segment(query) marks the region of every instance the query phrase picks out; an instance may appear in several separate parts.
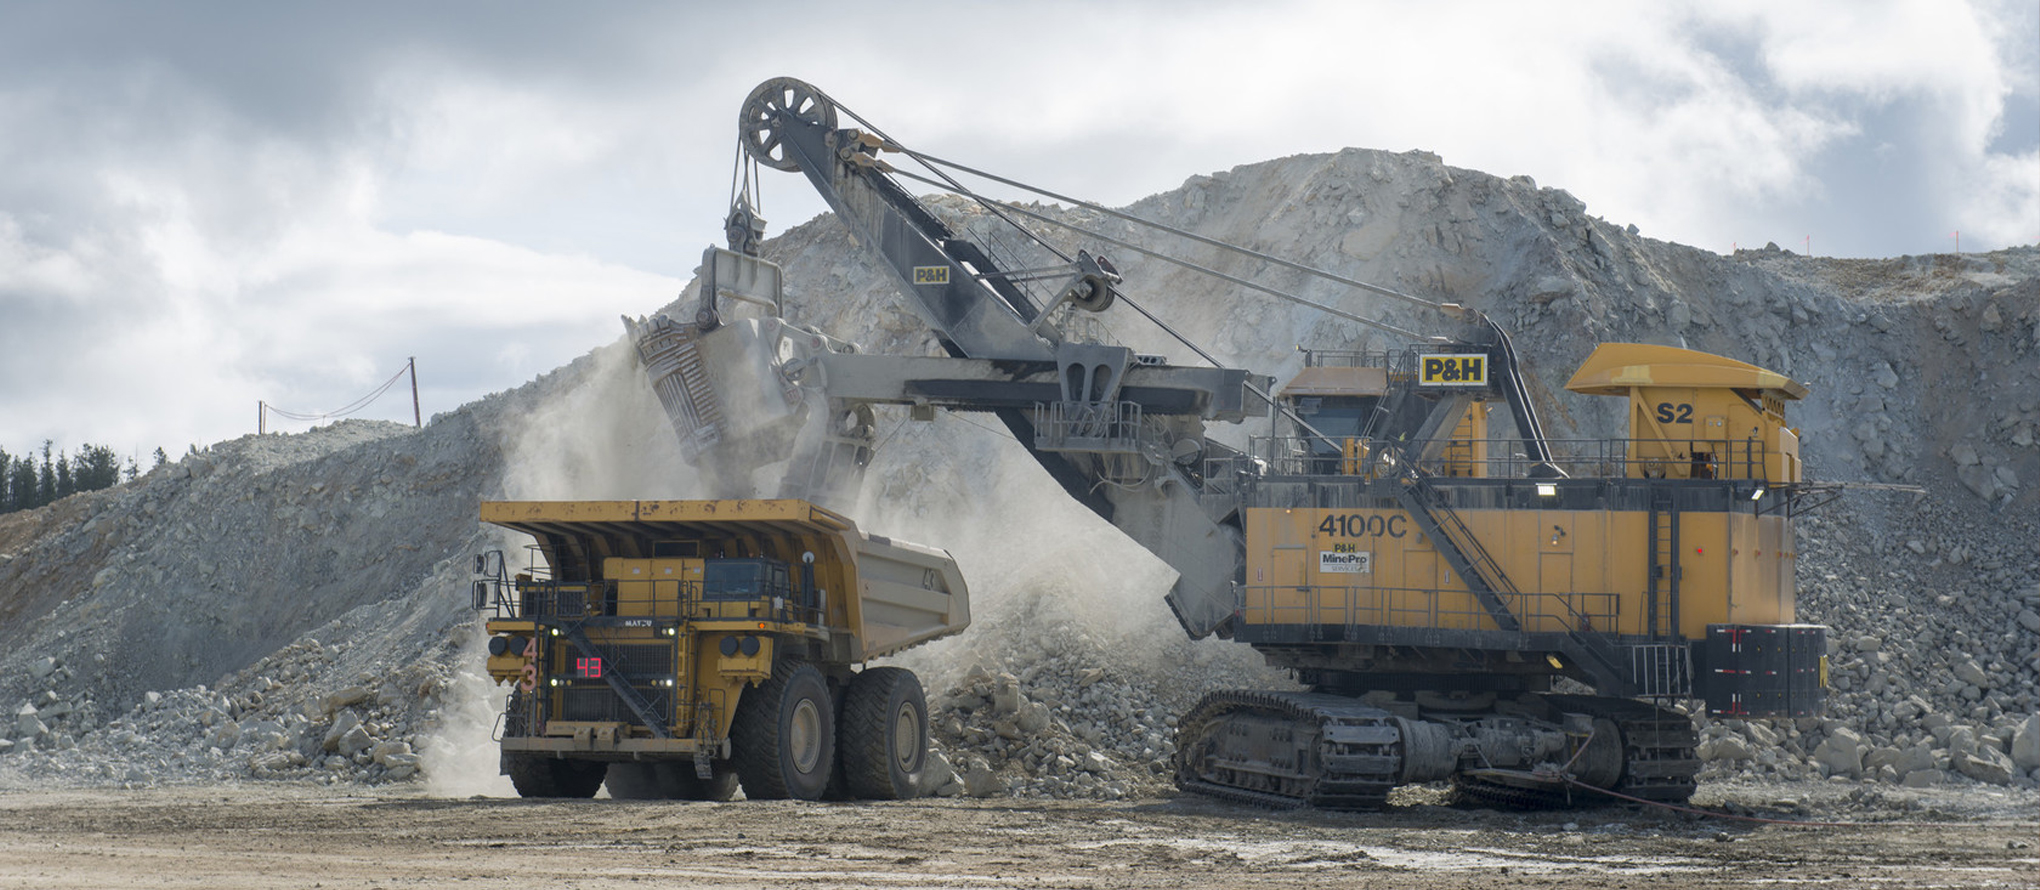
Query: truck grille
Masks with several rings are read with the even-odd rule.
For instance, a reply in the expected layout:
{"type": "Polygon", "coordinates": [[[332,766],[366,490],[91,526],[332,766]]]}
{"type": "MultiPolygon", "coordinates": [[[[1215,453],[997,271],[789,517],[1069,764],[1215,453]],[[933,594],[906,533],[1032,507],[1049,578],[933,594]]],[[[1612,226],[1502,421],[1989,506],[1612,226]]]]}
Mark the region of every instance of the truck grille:
{"type": "MultiPolygon", "coordinates": [[[[572,721],[639,723],[639,719],[606,684],[593,685],[577,685],[563,690],[560,719],[572,721]]],[[[651,705],[651,709],[665,727],[673,724],[673,700],[670,688],[633,684],[633,689],[651,705]]]]}
{"type": "Polygon", "coordinates": [[[619,673],[629,679],[644,679],[667,678],[674,676],[674,645],[670,643],[638,644],[612,644],[606,645],[598,643],[596,647],[603,657],[606,670],[619,673]]]}

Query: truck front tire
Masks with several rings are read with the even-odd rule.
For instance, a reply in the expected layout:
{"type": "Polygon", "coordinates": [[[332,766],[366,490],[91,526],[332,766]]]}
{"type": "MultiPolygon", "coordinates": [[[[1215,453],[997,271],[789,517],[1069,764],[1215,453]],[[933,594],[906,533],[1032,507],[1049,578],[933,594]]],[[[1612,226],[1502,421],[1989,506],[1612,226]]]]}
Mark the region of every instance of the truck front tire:
{"type": "Polygon", "coordinates": [[[520,796],[528,798],[592,798],[603,783],[607,769],[603,763],[566,760],[534,755],[511,755],[508,759],[508,773],[520,796]]]}
{"type": "Polygon", "coordinates": [[[799,662],[782,663],[769,680],[743,693],[731,726],[732,758],[746,795],[749,799],[820,799],[828,785],[836,755],[836,731],[832,696],[820,671],[811,664],[799,662]]]}
{"type": "Polygon", "coordinates": [[[928,757],[928,720],[924,692],[917,678],[910,670],[894,667],[879,667],[862,670],[850,684],[843,704],[842,763],[849,792],[856,798],[891,800],[918,797],[928,757]]]}
{"type": "Polygon", "coordinates": [[[635,763],[612,763],[608,765],[605,783],[613,800],[691,800],[728,801],[736,791],[737,779],[727,766],[718,764],[710,779],[699,778],[691,761],[681,762],[635,763]]]}

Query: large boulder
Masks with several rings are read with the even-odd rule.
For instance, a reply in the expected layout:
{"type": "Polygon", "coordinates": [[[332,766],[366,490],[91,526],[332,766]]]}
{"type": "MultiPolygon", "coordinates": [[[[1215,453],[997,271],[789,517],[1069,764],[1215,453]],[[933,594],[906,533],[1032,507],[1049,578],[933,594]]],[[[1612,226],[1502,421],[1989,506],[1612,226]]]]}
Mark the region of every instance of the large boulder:
{"type": "Polygon", "coordinates": [[[2028,715],[2026,720],[2020,723],[2012,739],[2009,752],[2013,764],[2022,771],[2029,771],[2040,768],[2040,714],[2028,715]]]}
{"type": "Polygon", "coordinates": [[[415,757],[409,743],[401,740],[390,740],[376,743],[370,751],[371,758],[374,762],[387,768],[405,763],[415,764],[415,757]],[[412,758],[407,761],[402,758],[412,758]]]}
{"type": "Polygon", "coordinates": [[[39,717],[39,710],[31,703],[24,703],[16,713],[16,728],[15,735],[19,738],[35,738],[48,730],[39,717]]]}
{"type": "Polygon", "coordinates": [[[1863,768],[1866,774],[1875,772],[1886,766],[1896,767],[1905,758],[1906,754],[1904,750],[1894,747],[1877,747],[1871,749],[1864,755],[1863,768]]]}
{"type": "Polygon", "coordinates": [[[1913,788],[1922,788],[1942,784],[1947,776],[1939,769],[1921,769],[1906,774],[1903,780],[1903,786],[1913,788]]]}
{"type": "Polygon", "coordinates": [[[1894,765],[1895,770],[1902,776],[1917,771],[1933,769],[1937,766],[1937,760],[1932,747],[1924,741],[1905,750],[1901,758],[1894,765]]]}
{"type": "Polygon", "coordinates": [[[1861,735],[1848,728],[1837,728],[1814,750],[1814,760],[1822,766],[1827,775],[1845,775],[1852,778],[1858,778],[1862,775],[1865,746],[1861,735]]]}
{"type": "Polygon", "coordinates": [[[321,747],[325,752],[338,752],[341,739],[360,726],[361,722],[359,715],[351,709],[341,711],[322,739],[321,747]]]}
{"type": "Polygon", "coordinates": [[[358,723],[337,739],[335,745],[336,753],[351,758],[366,752],[374,745],[375,741],[364,726],[358,723]]]}
{"type": "Polygon", "coordinates": [[[1951,763],[1957,771],[1979,781],[2000,785],[2009,784],[2013,777],[2012,764],[2007,756],[1985,746],[1974,753],[1951,758],[1951,763]]]}
{"type": "Polygon", "coordinates": [[[327,713],[331,714],[364,701],[368,698],[370,692],[365,686],[357,685],[351,685],[337,690],[325,697],[323,703],[327,713]]]}
{"type": "Polygon", "coordinates": [[[971,797],[982,798],[1003,794],[1008,790],[1005,781],[1001,779],[983,761],[974,761],[966,771],[963,777],[964,793],[971,797]]]}
{"type": "Polygon", "coordinates": [[[1748,744],[1738,736],[1726,735],[1704,741],[1696,747],[1696,756],[1704,762],[1723,761],[1745,761],[1754,759],[1754,753],[1748,744]]]}
{"type": "Polygon", "coordinates": [[[948,758],[942,751],[931,749],[928,753],[922,776],[921,792],[926,795],[952,797],[963,793],[963,786],[948,758]]]}
{"type": "Polygon", "coordinates": [[[1987,689],[1992,685],[1989,676],[1977,662],[1972,659],[1965,659],[1955,665],[1953,672],[1956,677],[1968,684],[1987,689]]]}

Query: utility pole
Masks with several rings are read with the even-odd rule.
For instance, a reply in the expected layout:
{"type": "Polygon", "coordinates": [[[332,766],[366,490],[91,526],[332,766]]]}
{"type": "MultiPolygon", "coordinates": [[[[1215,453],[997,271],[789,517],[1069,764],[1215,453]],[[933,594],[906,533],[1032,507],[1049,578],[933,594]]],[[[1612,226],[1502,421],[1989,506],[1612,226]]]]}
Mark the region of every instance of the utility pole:
{"type": "Polygon", "coordinates": [[[414,428],[422,428],[422,424],[415,363],[415,356],[409,358],[408,366],[411,380],[411,387],[414,404],[414,428]]]}
{"type": "Polygon", "coordinates": [[[266,434],[266,403],[258,399],[258,435],[266,434]]]}

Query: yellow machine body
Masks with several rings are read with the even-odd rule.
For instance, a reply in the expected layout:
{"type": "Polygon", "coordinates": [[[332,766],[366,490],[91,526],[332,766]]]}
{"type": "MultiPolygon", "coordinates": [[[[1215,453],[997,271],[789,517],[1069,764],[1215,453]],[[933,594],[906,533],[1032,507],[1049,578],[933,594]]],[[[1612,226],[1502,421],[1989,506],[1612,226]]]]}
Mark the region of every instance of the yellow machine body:
{"type": "Polygon", "coordinates": [[[1801,482],[1798,436],[1785,422],[1784,403],[1806,395],[1803,385],[1754,365],[1691,350],[1640,344],[1603,344],[1567,383],[1573,392],[1628,399],[1628,437],[1553,443],[1552,467],[1527,467],[1511,441],[1488,437],[1489,399],[1479,356],[1425,356],[1448,371],[1472,367],[1455,388],[1426,364],[1306,368],[1276,394],[1302,431],[1286,468],[1278,459],[1241,508],[1246,555],[1236,619],[1241,637],[1294,664],[1342,669],[1323,644],[1334,642],[1480,649],[1539,664],[1556,650],[1537,651],[1592,635],[1629,644],[1681,646],[1706,638],[1711,625],[1795,625],[1794,577],[1796,552],[1790,513],[1762,500],[1772,488],[1801,482]],[[1422,397],[1435,437],[1416,443],[1329,432],[1364,431],[1422,397]],[[1485,591],[1474,591],[1435,538],[1449,534],[1454,556],[1484,580],[1485,591]],[[1422,499],[1407,496],[1411,486],[1424,487],[1422,499]]]}
{"type": "MultiPolygon", "coordinates": [[[[1240,618],[1244,625],[1329,625],[1500,630],[1494,619],[1442,557],[1433,541],[1400,509],[1300,509],[1251,508],[1246,511],[1247,567],[1240,618]]],[[[1651,589],[1649,511],[1501,509],[1459,509],[1458,517],[1519,591],[1502,597],[1527,632],[1564,632],[1583,624],[1597,631],[1648,637],[1651,589]]],[[[1684,579],[1677,626],[1657,629],[1685,639],[1700,639],[1708,624],[1790,624],[1796,621],[1792,581],[1795,557],[1790,526],[1783,517],[1691,512],[1664,520],[1682,526],[1675,567],[1684,579]]]]}
{"type": "Polygon", "coordinates": [[[1573,392],[1627,397],[1629,404],[1628,474],[1635,477],[1670,478],[1762,479],[1777,485],[1802,481],[1798,433],[1785,423],[1784,401],[1805,398],[1807,388],[1777,373],[1726,357],[1672,347],[1642,344],[1605,344],[1596,350],[1566,385],[1573,392]]]}

